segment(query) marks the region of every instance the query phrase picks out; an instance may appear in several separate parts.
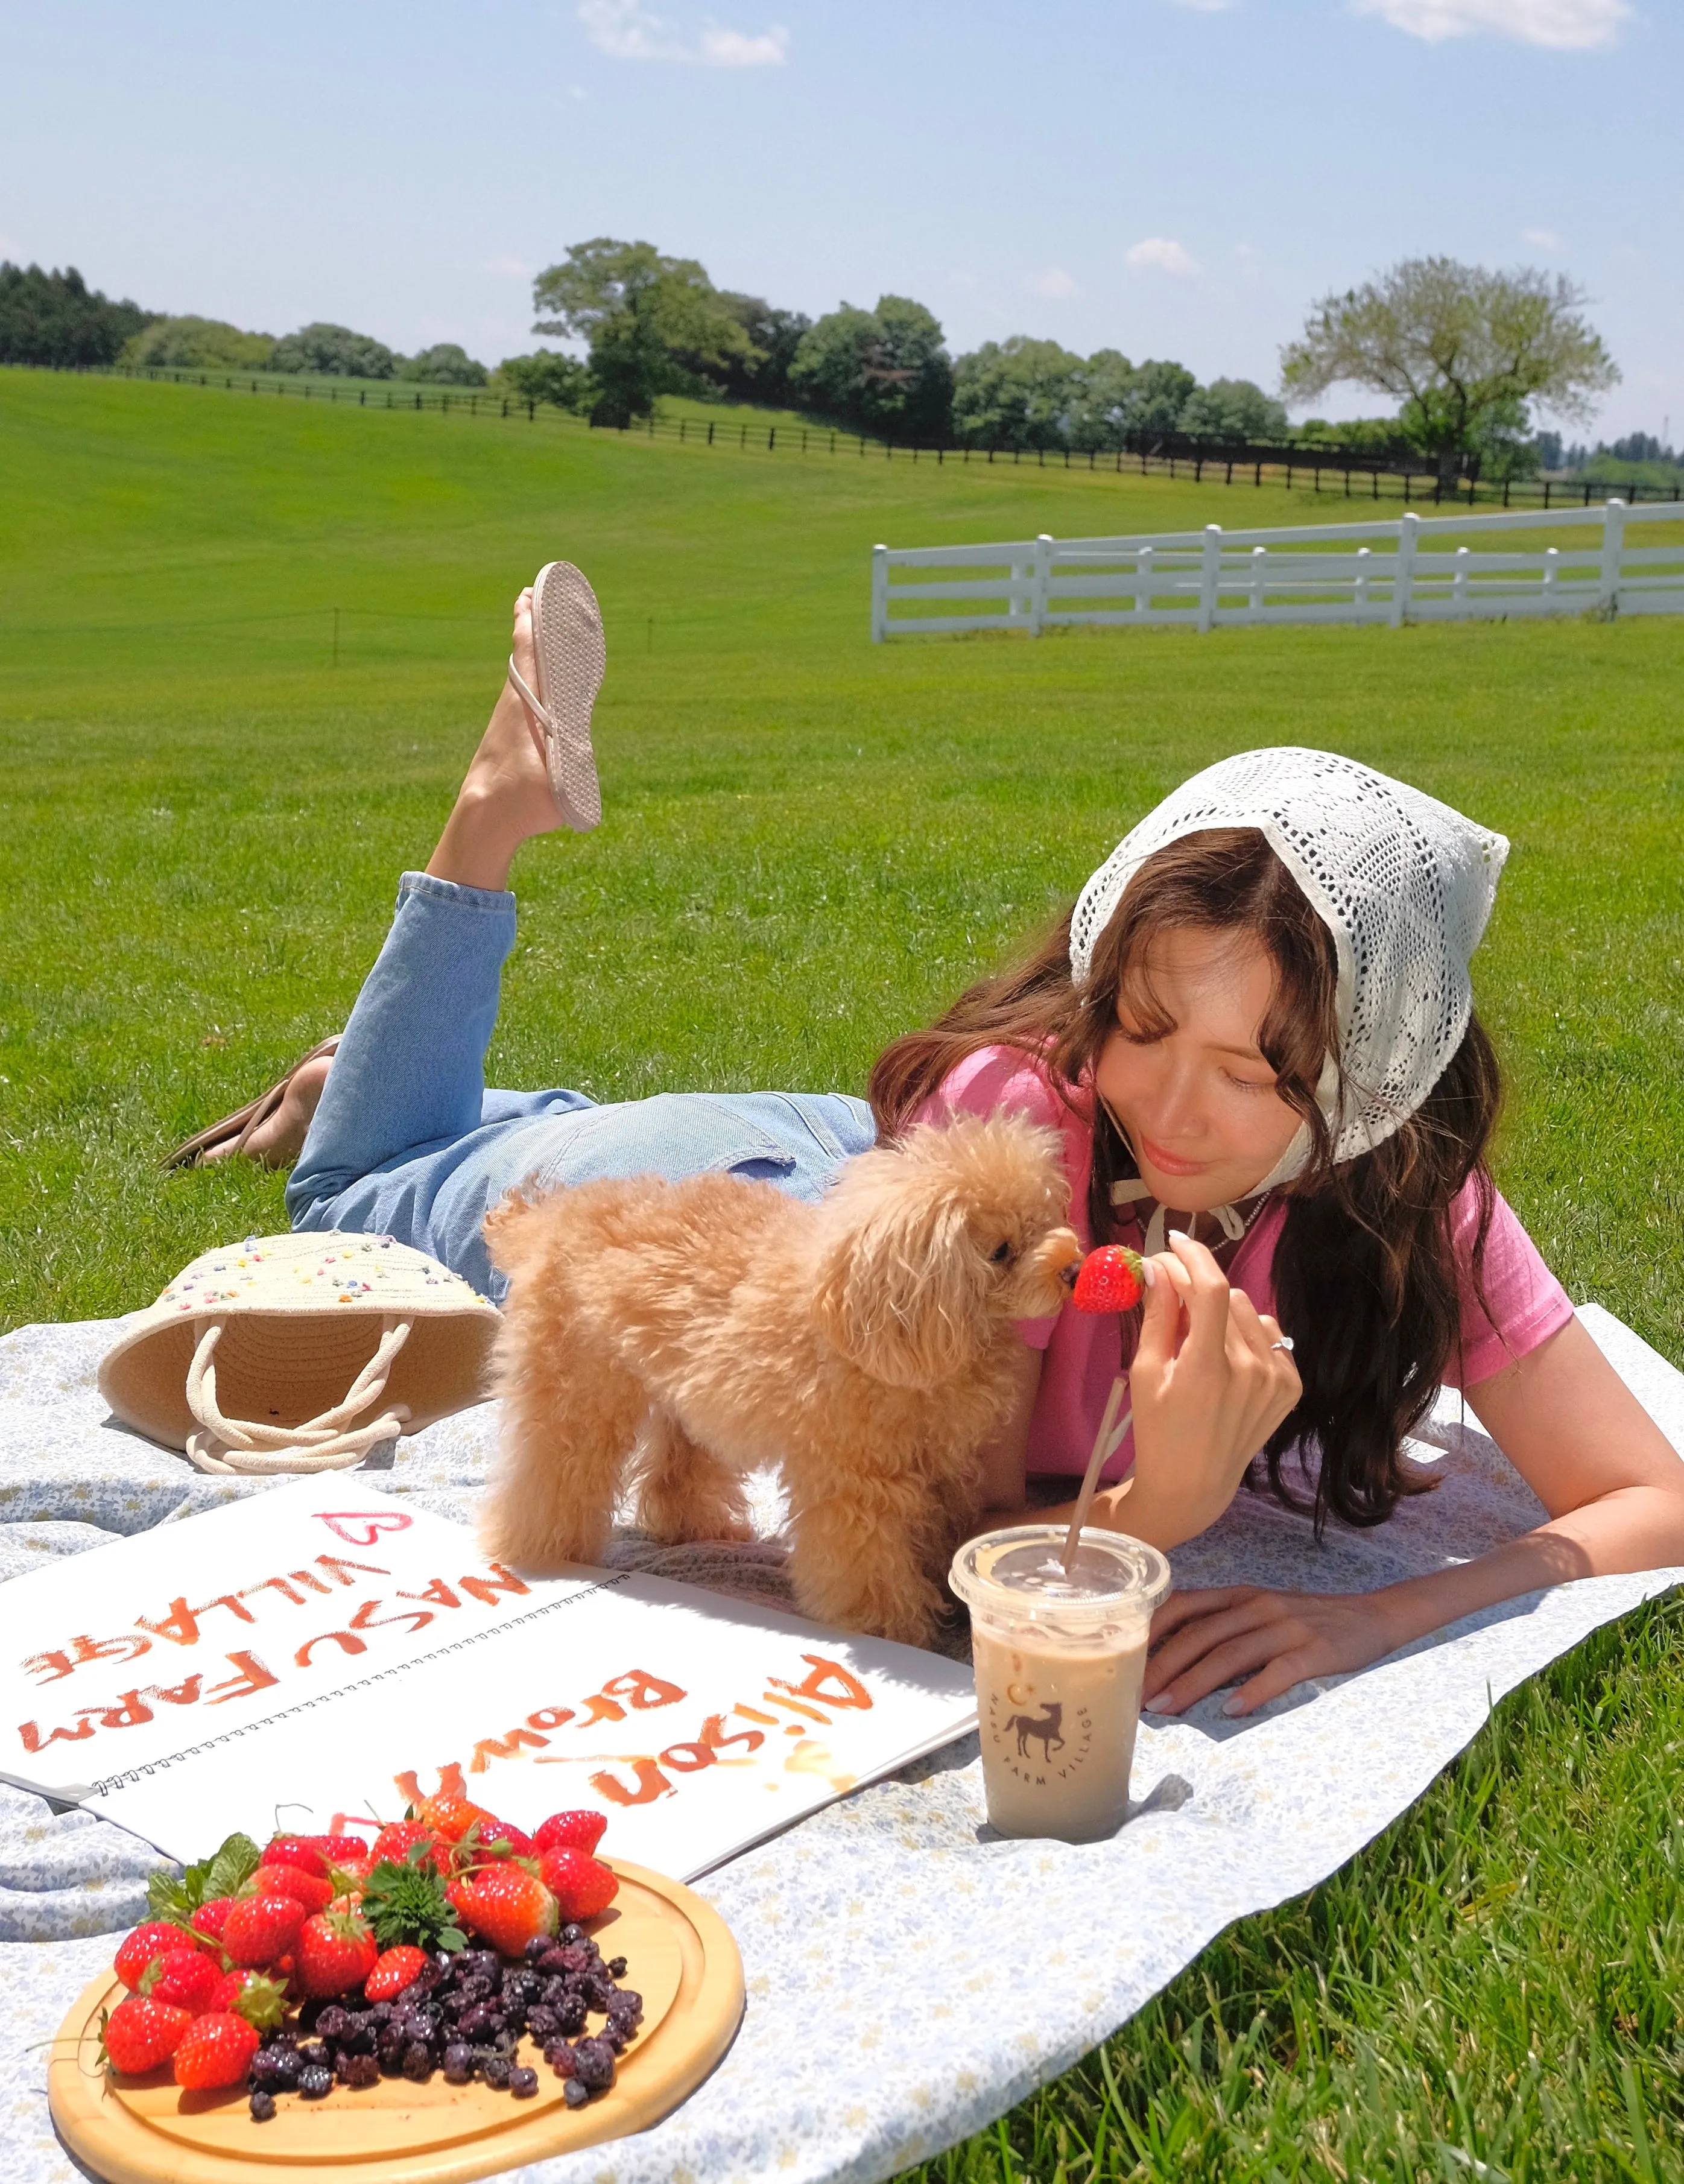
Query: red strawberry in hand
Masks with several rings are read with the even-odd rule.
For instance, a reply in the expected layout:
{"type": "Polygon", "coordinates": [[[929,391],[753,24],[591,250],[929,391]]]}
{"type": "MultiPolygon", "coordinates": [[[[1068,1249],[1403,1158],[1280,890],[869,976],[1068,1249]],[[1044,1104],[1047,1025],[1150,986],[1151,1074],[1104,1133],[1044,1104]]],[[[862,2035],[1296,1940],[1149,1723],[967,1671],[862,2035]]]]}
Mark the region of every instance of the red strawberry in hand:
{"type": "Polygon", "coordinates": [[[370,2003],[392,2000],[413,1984],[431,1962],[426,1952],[411,1945],[396,1945],[382,1953],[364,1982],[364,1996],[370,2003]]]}
{"type": "Polygon", "coordinates": [[[538,1869],[544,1883],[555,1897],[561,1919],[583,1922],[596,1916],[611,1902],[618,1891],[619,1880],[611,1868],[585,1852],[563,1844],[544,1854],[538,1869]]]}
{"type": "Polygon", "coordinates": [[[549,1889],[521,1865],[512,1862],[501,1862],[477,1871],[449,1891],[449,1902],[482,1937],[506,1957],[521,1957],[532,1939],[554,1936],[560,1923],[556,1902],[549,1889]]]}
{"type": "Polygon", "coordinates": [[[167,1921],[152,1920],[137,1926],[120,1944],[115,1954],[114,1969],[121,1982],[132,1991],[153,1959],[169,1952],[194,1947],[195,1937],[181,1927],[167,1921]]]}
{"type": "Polygon", "coordinates": [[[297,1981],[305,1995],[322,1997],[337,1996],[363,1984],[374,1968],[380,1951],[367,1922],[354,1912],[326,1911],[307,1919],[298,1934],[294,1956],[297,1981]]]}
{"type": "Polygon", "coordinates": [[[543,1821],[533,1837],[533,1846],[538,1855],[563,1847],[590,1853],[594,1852],[607,1826],[606,1816],[599,1812],[583,1809],[559,1812],[543,1821]]]}
{"type": "Polygon", "coordinates": [[[1132,1309],[1139,1301],[1145,1285],[1142,1258],[1127,1246],[1108,1245],[1090,1251],[1084,1260],[1076,1281],[1073,1301],[1078,1311],[1091,1314],[1120,1312],[1132,1309]]]}
{"type": "Polygon", "coordinates": [[[186,2008],[194,2016],[215,2006],[212,1998],[221,1983],[221,1975],[211,1958],[188,1946],[180,1946],[154,1958],[138,1982],[136,1992],[162,2003],[186,2008]]]}
{"type": "Polygon", "coordinates": [[[236,1966],[268,1966],[293,1948],[308,1914],[306,1908],[290,1895],[265,1889],[256,1896],[237,1899],[229,1914],[223,1930],[222,1946],[225,1954],[236,1966]]]}
{"type": "Polygon", "coordinates": [[[105,2020],[102,2030],[102,2051],[113,2069],[125,2075],[139,2075],[157,2068],[172,2055],[193,2020],[192,2014],[186,2008],[136,1993],[125,1996],[105,2020]]]}
{"type": "Polygon", "coordinates": [[[261,2041],[257,2030],[243,2016],[233,2012],[206,2014],[192,2020],[173,2051],[176,2083],[186,2089],[205,2090],[231,2086],[243,2081],[261,2041]]]}
{"type": "Polygon", "coordinates": [[[265,1854],[265,1861],[257,1869],[248,1886],[253,1893],[268,1895],[283,1894],[294,1898],[308,1914],[326,1909],[336,1894],[333,1880],[295,1866],[270,1861],[265,1854]]]}

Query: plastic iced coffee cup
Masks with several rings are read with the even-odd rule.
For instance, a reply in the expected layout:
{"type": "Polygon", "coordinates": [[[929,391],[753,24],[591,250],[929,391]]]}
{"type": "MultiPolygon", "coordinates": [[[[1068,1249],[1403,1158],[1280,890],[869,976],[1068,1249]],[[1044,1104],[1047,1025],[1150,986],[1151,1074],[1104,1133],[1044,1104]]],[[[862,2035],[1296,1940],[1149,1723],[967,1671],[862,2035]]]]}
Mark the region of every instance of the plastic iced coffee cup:
{"type": "Polygon", "coordinates": [[[1001,1835],[1085,1842],[1108,1836],[1125,1820],[1151,1618],[1171,1585],[1168,1563],[1158,1550],[1123,1534],[1085,1529],[1071,1571],[1063,1567],[1064,1525],[1028,1525],[983,1535],[962,1547],[951,1569],[952,1588],[970,1610],[982,1759],[989,1821],[1001,1835]]]}

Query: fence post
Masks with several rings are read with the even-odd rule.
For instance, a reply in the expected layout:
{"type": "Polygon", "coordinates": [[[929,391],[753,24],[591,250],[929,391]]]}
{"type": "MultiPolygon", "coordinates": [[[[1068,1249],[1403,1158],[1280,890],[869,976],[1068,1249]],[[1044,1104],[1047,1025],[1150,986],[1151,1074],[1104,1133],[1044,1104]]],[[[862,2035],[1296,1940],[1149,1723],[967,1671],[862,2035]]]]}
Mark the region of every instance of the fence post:
{"type": "Polygon", "coordinates": [[[1407,511],[1400,520],[1398,542],[1392,585],[1390,623],[1393,628],[1402,627],[1412,607],[1414,577],[1419,519],[1413,511],[1407,511]]]}
{"type": "Polygon", "coordinates": [[[880,543],[873,549],[872,595],[872,641],[878,644],[884,641],[888,626],[888,548],[880,543]]]}
{"type": "Polygon", "coordinates": [[[1053,540],[1051,534],[1039,534],[1035,542],[1032,596],[1030,607],[1031,634],[1037,637],[1041,634],[1047,607],[1053,540]]]}
{"type": "Polygon", "coordinates": [[[1260,616],[1265,605],[1265,580],[1267,549],[1260,545],[1252,549],[1249,605],[1252,614],[1260,616]]]}
{"type": "Polygon", "coordinates": [[[1559,549],[1553,547],[1545,551],[1542,588],[1547,612],[1550,609],[1559,581],[1559,549]]]}
{"type": "Polygon", "coordinates": [[[1464,545],[1457,549],[1455,569],[1453,580],[1453,602],[1457,610],[1464,613],[1467,611],[1469,601],[1468,584],[1471,550],[1464,545]]]}
{"type": "Polygon", "coordinates": [[[1618,610],[1623,548],[1623,530],[1626,505],[1623,499],[1610,496],[1604,506],[1598,603],[1603,612],[1614,613],[1618,610]]]}
{"type": "Polygon", "coordinates": [[[1358,549],[1357,557],[1359,566],[1354,582],[1353,593],[1353,604],[1359,611],[1366,609],[1369,603],[1370,571],[1366,565],[1371,559],[1371,549],[1365,546],[1358,549]]]}
{"type": "Polygon", "coordinates": [[[1151,598],[1151,580],[1154,560],[1154,549],[1149,545],[1140,549],[1137,555],[1137,580],[1135,599],[1135,611],[1143,615],[1150,612],[1151,598]]]}
{"type": "Polygon", "coordinates": [[[1211,524],[1205,526],[1201,575],[1201,590],[1197,626],[1201,633],[1207,633],[1212,629],[1217,608],[1222,533],[1220,526],[1211,524]]]}

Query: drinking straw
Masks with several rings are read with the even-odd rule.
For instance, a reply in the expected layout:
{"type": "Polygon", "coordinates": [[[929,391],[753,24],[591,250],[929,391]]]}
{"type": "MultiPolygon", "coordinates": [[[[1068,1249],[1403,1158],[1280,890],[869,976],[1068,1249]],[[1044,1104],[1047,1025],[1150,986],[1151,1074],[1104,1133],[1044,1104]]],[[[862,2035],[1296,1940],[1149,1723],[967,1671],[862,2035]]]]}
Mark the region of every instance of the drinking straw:
{"type": "Polygon", "coordinates": [[[1118,1424],[1117,1414],[1128,1384],[1128,1375],[1123,1373],[1113,1379],[1065,1540],[1062,1557],[1067,1574],[1072,1572],[1081,1533],[1091,1506],[1103,1464],[1116,1451],[1132,1422],[1132,1408],[1118,1424]]]}

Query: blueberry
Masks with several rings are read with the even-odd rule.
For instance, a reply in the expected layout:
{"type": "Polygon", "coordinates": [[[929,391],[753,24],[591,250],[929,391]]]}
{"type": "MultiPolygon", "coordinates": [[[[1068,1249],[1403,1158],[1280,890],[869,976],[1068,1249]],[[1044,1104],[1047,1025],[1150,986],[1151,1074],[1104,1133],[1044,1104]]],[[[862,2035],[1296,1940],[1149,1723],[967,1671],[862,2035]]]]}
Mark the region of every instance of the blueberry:
{"type": "Polygon", "coordinates": [[[529,1940],[525,1947],[524,1953],[525,1959],[530,1963],[535,1963],[540,1959],[550,1946],[550,1938],[547,1936],[537,1936],[529,1940]]]}
{"type": "Polygon", "coordinates": [[[339,2081],[348,2087],[357,2090],[367,2089],[377,2083],[381,2074],[378,2062],[371,2053],[342,2055],[338,2067],[339,2081]]]}
{"type": "Polygon", "coordinates": [[[605,2039],[588,2038],[578,2042],[576,2052],[577,2077],[591,2091],[602,2090],[613,2083],[615,2075],[615,2052],[605,2039]]]}
{"type": "Polygon", "coordinates": [[[336,2041],[343,2036],[347,2022],[346,2012],[338,2005],[331,2003],[318,2014],[314,2029],[317,2040],[323,2042],[336,2041]]]}
{"type": "Polygon", "coordinates": [[[311,2100],[325,2098],[331,2090],[333,2081],[332,2073],[325,2064],[310,2064],[301,2071],[298,2090],[302,2098],[311,2100]]]}
{"type": "Polygon", "coordinates": [[[556,2030],[565,2036],[576,2036],[585,2030],[588,2011],[585,1998],[576,1991],[568,1990],[563,1998],[550,2006],[556,2022],[556,2030]]]}
{"type": "Polygon", "coordinates": [[[536,2070],[529,2067],[516,2067],[510,2071],[508,2082],[508,2090],[516,2098],[522,2099],[533,2097],[538,2091],[538,2079],[536,2070]]]}
{"type": "Polygon", "coordinates": [[[563,2087],[564,2102],[571,2109],[577,2109],[585,2104],[590,2098],[590,2091],[577,2075],[567,2080],[563,2087]]]}
{"type": "Polygon", "coordinates": [[[443,2072],[446,2082],[454,2086],[461,2086],[471,2082],[474,2073],[475,2061],[472,2049],[466,2042],[454,2042],[445,2048],[443,2060],[443,2072]]]}
{"type": "Polygon", "coordinates": [[[544,2051],[544,2058],[557,2076],[565,2079],[571,2079],[575,2075],[576,2062],[574,2050],[569,2042],[564,2040],[555,2040],[546,2045],[544,2051]]]}
{"type": "Polygon", "coordinates": [[[272,2119],[276,2112],[274,2098],[269,2091],[260,2087],[251,2093],[249,2103],[250,2114],[255,2122],[264,2122],[272,2119]]]}
{"type": "Polygon", "coordinates": [[[505,2089],[508,2086],[511,2068],[509,2059],[505,2055],[493,2053],[484,2058],[481,2064],[482,2075],[488,2086],[499,2090],[505,2089]]]}
{"type": "Polygon", "coordinates": [[[623,1978],[627,1969],[627,1962],[624,1957],[616,1957],[608,1961],[606,1968],[610,1975],[616,1980],[623,1978]]]}
{"type": "Polygon", "coordinates": [[[415,2040],[407,2046],[403,2054],[402,2074],[405,2078],[417,2084],[428,2082],[435,2065],[435,2059],[432,2048],[425,2040],[415,2040]]]}
{"type": "Polygon", "coordinates": [[[310,2067],[325,2067],[330,2063],[331,2058],[325,2042],[317,2039],[312,2039],[300,2044],[297,2051],[304,2065],[310,2067]]]}

